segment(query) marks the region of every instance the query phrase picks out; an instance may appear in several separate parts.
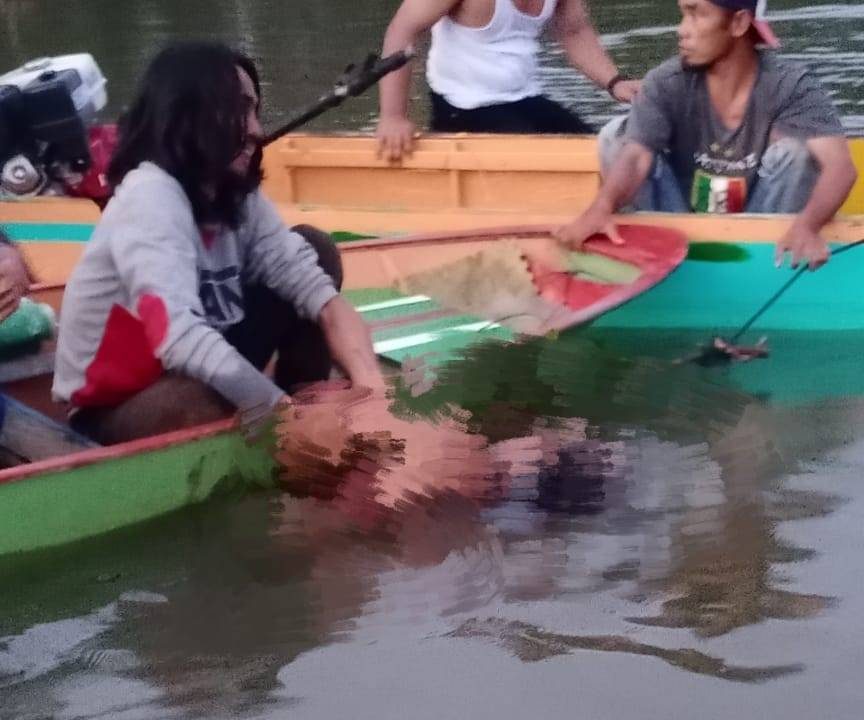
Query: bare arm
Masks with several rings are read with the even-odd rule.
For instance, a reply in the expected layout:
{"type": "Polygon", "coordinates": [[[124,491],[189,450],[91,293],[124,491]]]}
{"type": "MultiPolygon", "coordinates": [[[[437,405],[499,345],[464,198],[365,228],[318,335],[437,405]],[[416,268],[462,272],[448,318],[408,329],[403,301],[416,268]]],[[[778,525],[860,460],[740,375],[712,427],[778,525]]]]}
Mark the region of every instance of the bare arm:
{"type": "MultiPolygon", "coordinates": [[[[565,0],[557,6],[554,29],[571,64],[583,73],[599,87],[605,89],[609,83],[620,71],[602,45],[597,32],[591,20],[584,0],[565,0]]],[[[629,103],[637,90],[639,83],[634,80],[618,83],[614,89],[615,98],[629,103]]]]}
{"type": "Polygon", "coordinates": [[[556,236],[559,241],[577,250],[593,234],[605,234],[614,242],[623,243],[613,222],[613,214],[632,199],[647,178],[653,163],[654,155],[650,150],[635,142],[629,142],[624,147],[609,171],[593,203],[584,213],[569,224],[558,229],[556,236]]]}
{"type": "MultiPolygon", "coordinates": [[[[382,55],[385,56],[415,44],[419,36],[427,31],[439,20],[448,15],[462,0],[404,0],[388,26],[384,39],[382,55]]],[[[411,72],[410,66],[406,66],[380,80],[380,112],[382,117],[406,117],[411,72]]]]}
{"type": "MultiPolygon", "coordinates": [[[[414,128],[408,119],[408,100],[412,66],[408,65],[382,79],[379,84],[380,100],[380,118],[378,132],[380,152],[389,159],[397,159],[411,148],[414,128]]],[[[382,55],[386,56],[415,44],[419,36],[427,31],[440,19],[447,16],[462,0],[404,0],[388,26],[383,43],[382,55]]]]}
{"type": "Polygon", "coordinates": [[[353,307],[342,296],[336,296],[325,305],[319,316],[319,322],[325,336],[326,341],[335,361],[347,374],[353,385],[377,388],[383,386],[383,380],[374,351],[368,327],[353,307]]]}
{"type": "Polygon", "coordinates": [[[818,232],[832,219],[845,201],[857,178],[857,171],[853,162],[846,139],[841,137],[813,138],[807,142],[807,148],[820,167],[820,175],[807,204],[797,218],[800,223],[818,232]]]}
{"type": "Polygon", "coordinates": [[[280,414],[280,461],[285,469],[289,470],[293,482],[299,483],[304,496],[310,494],[310,487],[326,488],[334,482],[333,467],[339,464],[342,453],[348,446],[350,438],[356,431],[348,421],[346,413],[350,405],[374,397],[383,397],[385,383],[379,368],[372,344],[369,330],[359,314],[341,295],[336,295],[322,308],[318,320],[333,358],[349,377],[352,387],[346,391],[339,383],[316,383],[288,399],[280,414]],[[311,455],[309,448],[316,449],[311,455]]]}
{"type": "Polygon", "coordinates": [[[807,262],[813,271],[828,261],[829,253],[825,240],[819,236],[819,232],[833,218],[844,202],[858,177],[846,139],[842,137],[820,137],[807,141],[807,147],[820,168],[820,173],[807,204],[798,215],[789,230],[777,244],[776,262],[780,266],[787,251],[791,254],[793,268],[801,262],[807,262]]]}

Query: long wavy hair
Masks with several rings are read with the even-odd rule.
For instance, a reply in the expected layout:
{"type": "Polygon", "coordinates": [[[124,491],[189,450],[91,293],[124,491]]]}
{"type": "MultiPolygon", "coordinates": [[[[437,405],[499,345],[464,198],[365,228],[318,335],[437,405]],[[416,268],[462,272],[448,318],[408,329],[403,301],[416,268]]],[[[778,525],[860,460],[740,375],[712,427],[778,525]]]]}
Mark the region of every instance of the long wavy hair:
{"type": "Polygon", "coordinates": [[[142,80],[135,99],[119,122],[119,141],[108,170],[108,180],[115,189],[129,173],[145,161],[153,162],[178,180],[189,198],[197,223],[217,223],[235,227],[242,221],[242,213],[246,197],[262,182],[261,149],[256,152],[245,177],[241,177],[229,167],[247,143],[247,108],[237,70],[241,68],[251,77],[260,99],[260,80],[254,61],[221,43],[187,42],[166,47],[152,60],[142,80]]]}

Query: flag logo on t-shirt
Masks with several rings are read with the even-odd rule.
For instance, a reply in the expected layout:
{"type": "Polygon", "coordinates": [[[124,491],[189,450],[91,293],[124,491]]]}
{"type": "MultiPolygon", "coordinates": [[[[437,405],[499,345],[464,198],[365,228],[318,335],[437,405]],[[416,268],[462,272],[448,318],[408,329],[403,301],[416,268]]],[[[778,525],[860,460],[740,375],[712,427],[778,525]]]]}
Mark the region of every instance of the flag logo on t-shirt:
{"type": "Polygon", "coordinates": [[[744,211],[747,197],[747,181],[745,177],[735,177],[711,175],[701,170],[696,170],[691,194],[691,206],[694,212],[709,213],[739,213],[744,211]]]}

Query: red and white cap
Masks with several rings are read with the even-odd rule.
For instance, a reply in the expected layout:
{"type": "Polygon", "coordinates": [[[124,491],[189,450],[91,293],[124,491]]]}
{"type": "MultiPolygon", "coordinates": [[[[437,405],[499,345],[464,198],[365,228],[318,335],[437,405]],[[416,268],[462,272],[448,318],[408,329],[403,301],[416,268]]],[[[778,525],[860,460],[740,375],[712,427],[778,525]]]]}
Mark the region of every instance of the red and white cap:
{"type": "Polygon", "coordinates": [[[762,43],[770,47],[775,49],[780,47],[780,42],[766,18],[767,0],[709,0],[716,5],[734,11],[743,10],[751,12],[753,19],[752,26],[762,43]]]}
{"type": "Polygon", "coordinates": [[[763,42],[770,47],[775,48],[779,48],[781,43],[768,22],[766,18],[767,0],[757,0],[754,15],[753,27],[763,42]]]}

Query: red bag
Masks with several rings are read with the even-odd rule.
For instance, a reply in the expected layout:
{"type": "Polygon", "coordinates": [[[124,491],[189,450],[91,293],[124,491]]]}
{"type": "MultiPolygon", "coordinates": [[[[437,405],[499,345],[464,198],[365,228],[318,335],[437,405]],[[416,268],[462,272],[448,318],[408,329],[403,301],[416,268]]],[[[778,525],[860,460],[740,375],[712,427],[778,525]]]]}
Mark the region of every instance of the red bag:
{"type": "Polygon", "coordinates": [[[93,199],[100,207],[104,207],[111,195],[111,190],[107,177],[107,173],[110,162],[118,141],[117,125],[109,125],[97,125],[90,128],[89,133],[89,142],[91,158],[91,165],[80,181],[74,184],[67,184],[66,189],[70,196],[93,199]]]}

